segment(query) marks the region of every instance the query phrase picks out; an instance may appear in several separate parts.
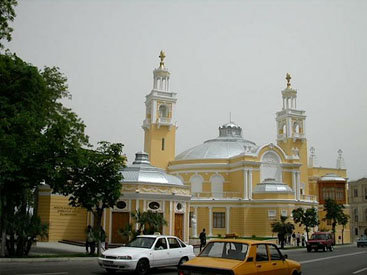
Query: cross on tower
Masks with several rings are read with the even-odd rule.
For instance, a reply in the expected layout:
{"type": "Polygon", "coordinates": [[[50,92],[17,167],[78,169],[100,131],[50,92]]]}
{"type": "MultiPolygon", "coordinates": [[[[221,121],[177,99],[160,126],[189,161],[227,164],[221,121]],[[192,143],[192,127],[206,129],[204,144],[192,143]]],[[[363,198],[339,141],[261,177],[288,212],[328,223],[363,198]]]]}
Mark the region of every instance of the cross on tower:
{"type": "Polygon", "coordinates": [[[164,51],[162,49],[159,56],[159,57],[161,60],[160,64],[160,68],[164,68],[164,59],[166,56],[164,51]]]}
{"type": "Polygon", "coordinates": [[[286,75],[287,84],[287,88],[290,88],[291,86],[290,79],[291,81],[291,76],[288,72],[286,75]]]}

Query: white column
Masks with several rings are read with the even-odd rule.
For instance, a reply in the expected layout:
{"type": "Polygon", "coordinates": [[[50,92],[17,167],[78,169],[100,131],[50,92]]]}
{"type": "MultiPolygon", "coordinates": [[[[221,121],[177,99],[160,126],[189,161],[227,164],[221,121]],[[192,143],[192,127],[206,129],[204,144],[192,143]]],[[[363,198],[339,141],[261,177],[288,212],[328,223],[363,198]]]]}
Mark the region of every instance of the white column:
{"type": "Polygon", "coordinates": [[[253,173],[252,169],[248,171],[249,175],[249,199],[252,199],[252,171],[253,173]]]}
{"type": "Polygon", "coordinates": [[[103,228],[105,232],[106,226],[106,209],[104,209],[103,212],[103,228]]]}
{"type": "Polygon", "coordinates": [[[154,100],[151,101],[152,106],[151,115],[151,121],[152,123],[156,123],[157,115],[157,102],[154,100]]]}
{"type": "Polygon", "coordinates": [[[186,214],[184,229],[183,228],[184,233],[183,237],[185,242],[188,242],[189,240],[189,236],[190,232],[189,228],[190,220],[190,203],[188,202],[185,203],[186,206],[185,211],[185,216],[186,214]],[[186,229],[187,227],[187,231],[186,229]]]}
{"type": "Polygon", "coordinates": [[[287,118],[287,132],[286,130],[287,134],[287,137],[291,137],[292,133],[291,135],[291,119],[289,118],[287,118]]]}
{"type": "Polygon", "coordinates": [[[168,234],[173,235],[173,201],[170,201],[170,214],[169,212],[170,220],[169,229],[170,231],[169,230],[170,233],[168,234]]]}
{"type": "Polygon", "coordinates": [[[212,233],[213,221],[212,206],[207,207],[209,208],[209,236],[210,236],[214,235],[212,233]]]}
{"type": "Polygon", "coordinates": [[[197,238],[196,237],[198,236],[197,231],[198,215],[198,207],[196,206],[192,207],[194,208],[194,217],[196,221],[197,222],[193,223],[192,224],[193,237],[197,238]]]}
{"type": "MultiPolygon", "coordinates": [[[[136,213],[139,209],[139,199],[136,199],[136,213]]],[[[136,225],[136,230],[138,230],[139,226],[137,222],[136,225]]]]}
{"type": "Polygon", "coordinates": [[[248,194],[249,190],[247,173],[248,173],[248,170],[244,169],[243,171],[244,177],[243,175],[244,185],[244,194],[243,198],[246,200],[250,199],[249,198],[248,194]]]}
{"type": "Polygon", "coordinates": [[[228,205],[226,208],[226,234],[229,234],[230,232],[230,208],[228,205]]]}
{"type": "Polygon", "coordinates": [[[292,186],[294,194],[294,199],[297,200],[297,187],[296,176],[296,172],[294,171],[292,171],[292,186]]]}
{"type": "Polygon", "coordinates": [[[296,172],[297,186],[297,200],[300,200],[300,172],[296,172]]]}
{"type": "Polygon", "coordinates": [[[143,211],[146,212],[146,201],[144,198],[143,203],[143,211]]]}
{"type": "Polygon", "coordinates": [[[167,91],[169,91],[169,78],[167,78],[166,82],[167,80],[167,91]]]}

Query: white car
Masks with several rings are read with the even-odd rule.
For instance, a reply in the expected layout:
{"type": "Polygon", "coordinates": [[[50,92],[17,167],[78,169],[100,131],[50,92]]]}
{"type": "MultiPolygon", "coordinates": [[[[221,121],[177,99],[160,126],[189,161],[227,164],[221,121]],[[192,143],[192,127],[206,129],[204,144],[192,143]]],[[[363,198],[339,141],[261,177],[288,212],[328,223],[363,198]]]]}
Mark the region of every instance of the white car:
{"type": "Polygon", "coordinates": [[[150,268],[173,266],[178,266],[195,257],[193,247],[194,246],[186,244],[181,240],[175,236],[157,235],[140,235],[125,246],[119,247],[120,248],[109,249],[102,253],[102,256],[98,258],[98,262],[101,267],[106,269],[107,272],[113,272],[117,270],[136,271],[137,274],[142,275],[147,274],[150,268]]]}

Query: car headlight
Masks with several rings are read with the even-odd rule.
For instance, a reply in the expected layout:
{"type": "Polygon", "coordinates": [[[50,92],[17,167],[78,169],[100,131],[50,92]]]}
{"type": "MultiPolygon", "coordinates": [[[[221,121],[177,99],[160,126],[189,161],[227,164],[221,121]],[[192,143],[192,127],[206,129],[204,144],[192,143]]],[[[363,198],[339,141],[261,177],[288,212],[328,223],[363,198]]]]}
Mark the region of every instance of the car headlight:
{"type": "Polygon", "coordinates": [[[130,260],[133,258],[130,256],[118,256],[117,259],[130,260]]]}

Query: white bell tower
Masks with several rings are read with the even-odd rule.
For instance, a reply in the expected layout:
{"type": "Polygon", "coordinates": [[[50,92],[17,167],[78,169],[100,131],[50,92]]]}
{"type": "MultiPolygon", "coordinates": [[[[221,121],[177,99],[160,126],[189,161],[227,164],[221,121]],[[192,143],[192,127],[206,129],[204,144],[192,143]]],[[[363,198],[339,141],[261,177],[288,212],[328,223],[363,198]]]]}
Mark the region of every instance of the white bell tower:
{"type": "Polygon", "coordinates": [[[146,116],[143,122],[142,128],[144,129],[145,133],[144,150],[149,154],[150,162],[154,166],[166,169],[169,161],[175,160],[175,135],[177,126],[176,125],[175,117],[176,93],[170,91],[170,73],[166,67],[165,68],[164,60],[166,56],[162,50],[159,56],[160,60],[160,64],[158,68],[154,69],[153,74],[153,88],[149,94],[146,97],[145,106],[146,104],[146,116]]]}
{"type": "Polygon", "coordinates": [[[297,109],[297,90],[293,89],[290,83],[291,77],[288,72],[286,76],[287,83],[287,87],[282,91],[282,95],[283,103],[282,111],[276,113],[277,131],[277,141],[280,142],[281,141],[286,142],[287,139],[295,139],[293,140],[301,139],[305,139],[305,117],[306,119],[305,111],[297,109]]]}

